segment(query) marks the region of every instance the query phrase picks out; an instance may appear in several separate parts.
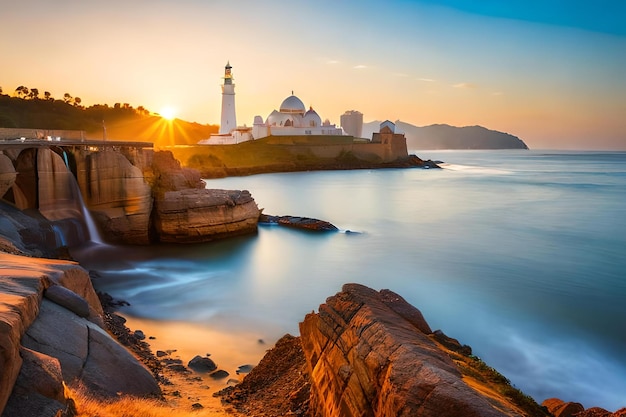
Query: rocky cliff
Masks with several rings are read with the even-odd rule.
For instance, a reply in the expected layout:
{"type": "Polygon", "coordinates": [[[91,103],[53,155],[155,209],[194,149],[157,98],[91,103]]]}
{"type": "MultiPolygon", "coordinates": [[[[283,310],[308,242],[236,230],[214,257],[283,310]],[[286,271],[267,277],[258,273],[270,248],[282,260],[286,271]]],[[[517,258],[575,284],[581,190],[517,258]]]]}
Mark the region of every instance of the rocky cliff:
{"type": "Polygon", "coordinates": [[[350,284],[344,286],[342,292],[329,298],[319,307],[319,313],[307,315],[300,327],[303,348],[311,377],[311,406],[314,416],[439,416],[520,416],[526,413],[504,396],[486,394],[475,381],[469,381],[451,355],[438,344],[421,313],[393,292],[385,290],[378,292],[360,285],[350,284]]]}
{"type": "Polygon", "coordinates": [[[256,416],[265,411],[267,416],[298,415],[312,417],[359,417],[534,416],[548,416],[548,411],[511,386],[504,377],[470,354],[472,349],[438,331],[433,332],[419,310],[407,303],[403,298],[389,290],[376,291],[358,284],[346,284],[340,292],[326,300],[317,313],[308,314],[300,325],[300,338],[285,335],[244,380],[242,385],[223,391],[225,401],[241,412],[256,416]]]}
{"type": "Polygon", "coordinates": [[[53,223],[57,247],[75,245],[95,237],[89,235],[85,207],[87,206],[104,240],[112,243],[135,244],[148,244],[154,242],[201,242],[234,235],[255,232],[260,211],[250,193],[246,191],[206,190],[198,171],[181,167],[170,152],[154,152],[150,149],[139,149],[104,147],[97,151],[84,147],[37,146],[32,148],[0,150],[0,199],[33,216],[42,216],[53,223]]]}
{"type": "Polygon", "coordinates": [[[74,262],[32,258],[0,252],[0,408],[4,417],[23,416],[63,416],[72,414],[73,403],[66,386],[84,388],[93,395],[108,398],[116,398],[120,392],[141,396],[160,396],[160,388],[151,373],[103,329],[103,312],[87,272],[74,262]]]}

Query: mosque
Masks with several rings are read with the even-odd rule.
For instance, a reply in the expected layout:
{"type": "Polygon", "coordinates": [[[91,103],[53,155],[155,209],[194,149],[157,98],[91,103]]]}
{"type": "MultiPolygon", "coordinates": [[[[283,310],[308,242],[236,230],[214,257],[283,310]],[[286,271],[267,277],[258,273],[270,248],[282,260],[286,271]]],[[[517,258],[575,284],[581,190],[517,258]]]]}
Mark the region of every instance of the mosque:
{"type": "Polygon", "coordinates": [[[235,144],[270,136],[292,136],[315,135],[327,135],[340,136],[345,134],[342,128],[330,123],[328,119],[323,120],[311,106],[307,111],[302,101],[293,93],[282,102],[278,110],[272,111],[265,120],[259,115],[255,116],[252,128],[246,126],[238,127],[236,123],[235,98],[232,69],[228,62],[225,68],[224,83],[222,87],[222,103],[220,132],[197,143],[211,145],[235,144]]]}

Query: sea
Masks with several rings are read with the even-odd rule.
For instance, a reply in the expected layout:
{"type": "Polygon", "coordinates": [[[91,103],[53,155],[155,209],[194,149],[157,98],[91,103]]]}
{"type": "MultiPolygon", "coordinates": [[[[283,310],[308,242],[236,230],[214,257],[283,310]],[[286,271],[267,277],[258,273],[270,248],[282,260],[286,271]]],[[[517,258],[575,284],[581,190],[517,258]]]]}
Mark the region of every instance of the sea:
{"type": "MultiPolygon", "coordinates": [[[[472,348],[474,354],[508,378],[512,384],[539,402],[552,397],[613,410],[626,406],[626,152],[528,150],[418,151],[411,151],[422,158],[440,161],[442,169],[385,169],[280,173],[206,180],[207,188],[248,189],[265,214],[311,217],[329,221],[341,229],[337,232],[318,233],[260,224],[257,234],[203,244],[133,247],[91,243],[73,250],[74,257],[95,273],[95,287],[129,303],[120,310],[131,328],[144,330],[153,349],[169,349],[184,360],[207,354],[236,379],[238,366],[255,365],[283,334],[297,335],[299,322],[347,283],[360,283],[375,289],[392,289],[421,311],[430,325],[472,348]]],[[[212,382],[215,389],[232,381],[212,382]]]]}

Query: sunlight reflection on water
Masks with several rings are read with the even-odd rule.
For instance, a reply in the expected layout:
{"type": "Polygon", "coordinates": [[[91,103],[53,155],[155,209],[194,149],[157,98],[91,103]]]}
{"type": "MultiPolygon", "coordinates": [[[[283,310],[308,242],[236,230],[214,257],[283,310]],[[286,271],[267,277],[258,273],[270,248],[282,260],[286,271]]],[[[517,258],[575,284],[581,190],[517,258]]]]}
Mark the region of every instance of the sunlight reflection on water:
{"type": "MultiPolygon", "coordinates": [[[[286,332],[298,334],[298,322],[347,282],[358,282],[376,289],[391,288],[420,309],[430,324],[465,343],[519,387],[540,401],[552,396],[615,409],[625,405],[622,395],[626,390],[626,337],[622,326],[626,319],[626,280],[622,279],[626,264],[626,178],[621,158],[610,163],[594,154],[587,160],[575,155],[575,165],[567,156],[537,152],[447,153],[421,156],[476,168],[461,170],[378,170],[277,174],[209,180],[209,188],[249,189],[266,214],[308,216],[330,221],[341,229],[362,232],[315,234],[273,226],[260,226],[258,235],[201,245],[101,249],[103,253],[82,256],[90,268],[100,271],[95,286],[131,303],[124,311],[136,317],[189,322],[213,332],[226,331],[245,340],[262,339],[273,342],[286,332]]],[[[212,335],[198,336],[202,343],[210,343],[212,335]]],[[[149,328],[158,329],[164,322],[155,322],[149,328]]]]}

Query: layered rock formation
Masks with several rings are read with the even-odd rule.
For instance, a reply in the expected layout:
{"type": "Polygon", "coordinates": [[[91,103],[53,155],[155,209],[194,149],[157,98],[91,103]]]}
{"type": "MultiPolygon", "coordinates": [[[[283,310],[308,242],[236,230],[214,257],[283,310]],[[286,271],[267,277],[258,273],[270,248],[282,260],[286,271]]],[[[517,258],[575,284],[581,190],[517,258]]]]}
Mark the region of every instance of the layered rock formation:
{"type": "Polygon", "coordinates": [[[113,398],[121,392],[142,396],[160,396],[160,390],[151,373],[102,329],[102,308],[93,289],[87,272],[74,262],[47,260],[0,253],[0,354],[0,410],[4,409],[3,416],[46,416],[67,415],[71,413],[72,402],[64,385],[84,387],[94,395],[113,398]]]}
{"type": "Polygon", "coordinates": [[[207,241],[210,237],[214,239],[254,232],[256,229],[260,212],[254,200],[248,191],[189,189],[185,190],[165,192],[162,197],[156,199],[154,223],[159,241],[175,243],[190,243],[207,241]]]}
{"type": "MultiPolygon", "coordinates": [[[[90,153],[85,159],[85,182],[83,186],[85,201],[96,219],[98,224],[109,240],[120,242],[138,244],[146,244],[150,242],[149,228],[152,206],[152,191],[140,167],[133,165],[122,153],[111,150],[107,150],[95,153],[90,153]]],[[[78,166],[78,177],[82,178],[83,174],[78,166]]]]}
{"type": "Polygon", "coordinates": [[[249,191],[210,189],[205,189],[205,183],[201,179],[198,171],[182,167],[169,151],[155,154],[154,173],[154,193],[155,207],[153,220],[157,238],[160,242],[179,243],[196,243],[231,236],[256,232],[260,211],[249,191]]]}
{"type": "Polygon", "coordinates": [[[239,385],[220,392],[225,402],[244,414],[273,416],[294,415],[309,417],[372,417],[521,416],[548,417],[547,410],[509,384],[507,379],[470,354],[472,349],[438,331],[432,332],[420,311],[389,290],[376,291],[358,284],[346,284],[339,293],[327,299],[317,313],[308,314],[300,325],[300,337],[284,336],[239,385]]]}
{"type": "Polygon", "coordinates": [[[206,190],[198,171],[181,167],[170,152],[154,152],[150,149],[103,147],[97,151],[84,147],[65,148],[40,146],[19,151],[12,149],[0,154],[0,197],[19,209],[42,215],[54,224],[50,247],[72,246],[89,239],[97,240],[86,231],[91,212],[104,239],[110,243],[147,244],[160,241],[181,243],[202,242],[228,236],[255,232],[260,211],[248,191],[206,190]]]}
{"type": "Polygon", "coordinates": [[[343,291],[328,299],[319,309],[319,314],[308,314],[300,326],[303,348],[311,376],[311,408],[314,416],[439,416],[519,416],[524,414],[509,403],[483,395],[466,383],[461,372],[449,355],[428,336],[431,332],[419,311],[390,291],[377,292],[361,285],[349,284],[343,287],[343,291]]]}

